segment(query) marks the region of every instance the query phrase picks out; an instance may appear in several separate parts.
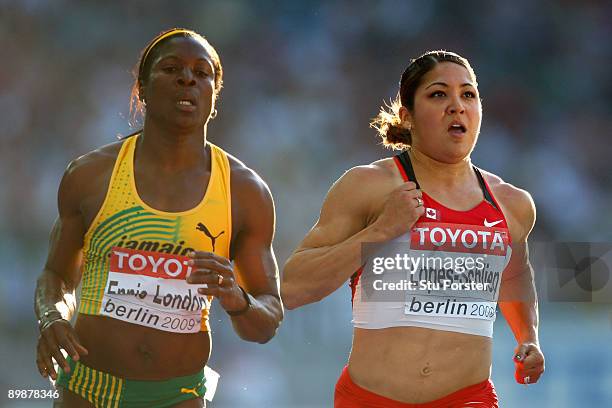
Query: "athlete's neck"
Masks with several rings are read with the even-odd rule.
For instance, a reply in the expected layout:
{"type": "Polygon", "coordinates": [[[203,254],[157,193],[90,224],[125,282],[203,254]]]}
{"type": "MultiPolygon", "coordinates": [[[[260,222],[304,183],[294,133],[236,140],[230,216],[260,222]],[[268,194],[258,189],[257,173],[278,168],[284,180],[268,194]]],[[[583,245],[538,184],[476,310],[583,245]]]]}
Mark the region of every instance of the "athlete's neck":
{"type": "Polygon", "coordinates": [[[419,180],[419,174],[424,175],[430,180],[435,181],[436,185],[442,185],[450,187],[455,185],[462,184],[474,178],[474,174],[470,157],[468,156],[456,163],[448,163],[439,161],[418,150],[417,148],[412,148],[409,152],[413,167],[419,180]]]}
{"type": "Polygon", "coordinates": [[[203,161],[206,162],[206,153],[205,149],[206,139],[206,127],[191,132],[170,131],[153,126],[147,126],[146,122],[142,133],[139,137],[137,149],[139,157],[149,162],[154,162],[158,168],[163,170],[174,171],[191,168],[202,165],[203,161]]]}

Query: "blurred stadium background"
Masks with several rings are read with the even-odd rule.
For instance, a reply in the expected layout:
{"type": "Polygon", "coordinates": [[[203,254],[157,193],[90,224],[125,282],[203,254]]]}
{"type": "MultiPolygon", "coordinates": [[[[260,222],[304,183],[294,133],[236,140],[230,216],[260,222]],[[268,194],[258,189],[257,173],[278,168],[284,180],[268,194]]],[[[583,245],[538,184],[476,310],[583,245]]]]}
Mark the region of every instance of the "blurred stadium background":
{"type": "MultiPolygon", "coordinates": [[[[56,190],[68,161],[129,131],[128,104],[132,69],[143,46],[157,33],[172,26],[190,27],[206,35],[219,52],[226,72],[217,117],[209,126],[209,138],[255,168],[269,184],[276,200],[278,219],[275,248],[280,266],[316,219],[323,198],[331,183],[350,167],[392,154],[380,147],[368,122],[382,103],[395,95],[398,79],[410,58],[430,49],[451,49],[469,58],[478,76],[484,109],[481,137],[473,156],[474,163],[531,192],[539,211],[533,240],[612,242],[612,142],[612,3],[608,1],[368,1],[292,2],[233,0],[148,2],[32,0],[0,0],[0,40],[3,62],[0,71],[0,273],[0,351],[4,368],[0,374],[0,407],[50,406],[50,401],[7,400],[8,389],[47,389],[49,384],[38,376],[34,361],[37,333],[32,308],[33,288],[46,256],[49,229],[56,215],[56,190]]],[[[225,315],[217,309],[212,317],[214,350],[209,364],[222,375],[213,407],[331,407],[334,385],[349,352],[351,335],[349,290],[346,286],[321,303],[288,313],[276,338],[267,345],[248,344],[237,339],[225,315]]],[[[612,407],[612,314],[609,303],[568,303],[548,301],[544,290],[541,294],[541,343],[547,358],[547,371],[538,384],[527,388],[514,383],[512,356],[515,342],[502,317],[496,323],[493,375],[503,407],[612,407]]]]}

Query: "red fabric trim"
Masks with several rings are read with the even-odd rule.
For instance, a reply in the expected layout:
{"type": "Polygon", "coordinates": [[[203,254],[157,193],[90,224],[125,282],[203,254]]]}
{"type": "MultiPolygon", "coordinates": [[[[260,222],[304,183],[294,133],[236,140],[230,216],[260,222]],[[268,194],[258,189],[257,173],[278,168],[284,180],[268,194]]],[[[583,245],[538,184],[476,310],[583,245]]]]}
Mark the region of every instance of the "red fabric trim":
{"type": "Polygon", "coordinates": [[[404,181],[410,181],[401,163],[401,162],[397,156],[394,156],[393,158],[401,174],[404,181]]]}
{"type": "Polygon", "coordinates": [[[351,303],[353,306],[354,298],[355,294],[358,283],[364,267],[360,267],[353,276],[352,275],[350,280],[351,296],[351,303]]]}
{"type": "Polygon", "coordinates": [[[345,366],[335,388],[334,403],[334,408],[437,408],[460,407],[485,408],[499,408],[497,395],[495,391],[493,383],[488,379],[480,383],[469,386],[459,390],[439,399],[430,402],[419,404],[406,403],[394,400],[377,394],[367,390],[359,386],[352,381],[348,372],[348,366],[345,366]]]}

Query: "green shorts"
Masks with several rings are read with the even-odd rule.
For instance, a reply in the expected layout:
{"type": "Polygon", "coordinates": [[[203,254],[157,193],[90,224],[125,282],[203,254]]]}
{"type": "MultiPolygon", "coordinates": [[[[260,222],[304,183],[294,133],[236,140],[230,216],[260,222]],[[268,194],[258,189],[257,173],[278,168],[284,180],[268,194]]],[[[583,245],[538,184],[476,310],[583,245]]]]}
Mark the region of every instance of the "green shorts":
{"type": "Polygon", "coordinates": [[[70,368],[70,373],[66,373],[60,368],[55,386],[60,386],[86,399],[96,407],[122,408],[151,407],[160,408],[169,407],[182,401],[197,398],[203,398],[206,390],[205,385],[204,369],[195,374],[161,381],[146,381],[123,379],[88,367],[67,357],[70,368]]]}

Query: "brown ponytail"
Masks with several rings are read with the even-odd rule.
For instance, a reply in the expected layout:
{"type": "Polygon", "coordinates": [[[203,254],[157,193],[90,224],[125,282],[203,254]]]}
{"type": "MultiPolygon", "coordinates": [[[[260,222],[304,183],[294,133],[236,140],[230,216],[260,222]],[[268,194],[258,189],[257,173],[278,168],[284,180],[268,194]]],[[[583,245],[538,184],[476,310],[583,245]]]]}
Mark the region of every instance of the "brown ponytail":
{"type": "Polygon", "coordinates": [[[382,139],[382,143],[385,147],[396,150],[404,150],[410,146],[412,142],[412,138],[410,130],[402,125],[399,115],[399,110],[402,106],[399,95],[391,103],[390,105],[386,104],[381,106],[379,114],[370,122],[370,127],[375,128],[378,134],[382,139]]]}

